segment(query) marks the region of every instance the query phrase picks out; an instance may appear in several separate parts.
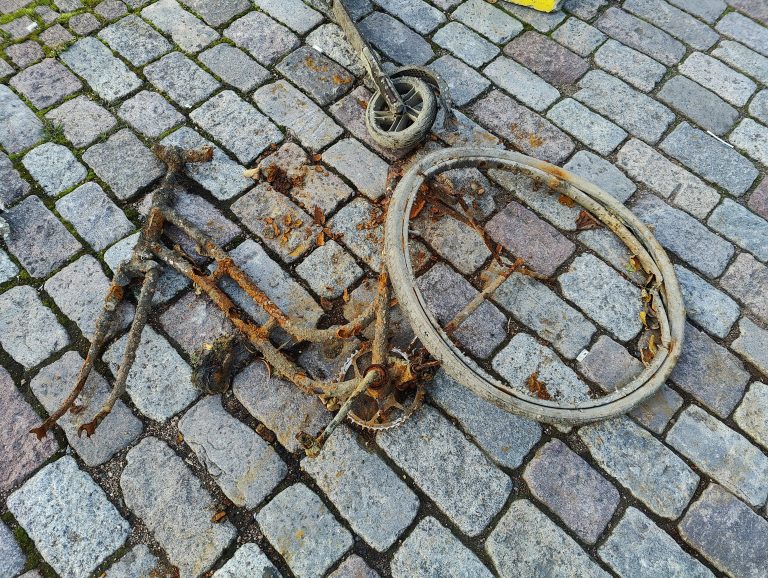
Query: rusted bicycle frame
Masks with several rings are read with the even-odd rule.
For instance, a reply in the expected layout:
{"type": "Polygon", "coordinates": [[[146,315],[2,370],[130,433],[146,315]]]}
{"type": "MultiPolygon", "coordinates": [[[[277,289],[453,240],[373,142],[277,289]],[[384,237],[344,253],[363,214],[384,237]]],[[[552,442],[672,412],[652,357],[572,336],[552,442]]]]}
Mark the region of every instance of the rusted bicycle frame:
{"type": "MultiPolygon", "coordinates": [[[[308,455],[317,455],[326,439],[349,413],[355,400],[364,393],[378,402],[379,411],[387,412],[399,402],[393,401],[395,392],[419,387],[419,373],[432,365],[427,363],[415,368],[408,361],[391,356],[387,337],[391,296],[391,289],[385,265],[379,274],[377,297],[359,316],[345,324],[322,329],[298,325],[254,283],[212,239],[173,208],[174,192],[180,186],[179,177],[186,163],[211,161],[213,150],[209,147],[185,151],[179,148],[158,146],[152,150],[168,167],[167,174],[154,194],[151,209],[131,258],[117,268],[105,299],[103,310],[97,321],[94,337],[73,389],[58,409],[32,431],[40,440],[68,410],[76,414],[81,409],[76,402],[102,349],[128,285],[142,279],[135,316],[128,333],[127,344],[111,394],[92,420],[80,426],[79,433],[91,436],[125,390],[129,373],[135,359],[142,332],[146,324],[159,277],[160,263],[166,264],[185,276],[220,308],[238,331],[262,354],[264,360],[272,369],[308,394],[318,395],[328,405],[340,408],[334,418],[316,439],[302,431],[297,435],[308,455]],[[357,336],[375,320],[375,334],[370,350],[370,363],[358,377],[334,382],[315,380],[270,342],[270,332],[279,326],[296,340],[323,343],[357,336]],[[204,271],[177,248],[169,248],[162,243],[161,236],[166,223],[174,225],[195,242],[199,253],[214,260],[210,271],[204,271]],[[217,284],[226,277],[233,281],[270,316],[264,325],[259,325],[247,316],[217,284]]],[[[418,390],[409,412],[415,410],[423,396],[423,390],[418,390]]]]}

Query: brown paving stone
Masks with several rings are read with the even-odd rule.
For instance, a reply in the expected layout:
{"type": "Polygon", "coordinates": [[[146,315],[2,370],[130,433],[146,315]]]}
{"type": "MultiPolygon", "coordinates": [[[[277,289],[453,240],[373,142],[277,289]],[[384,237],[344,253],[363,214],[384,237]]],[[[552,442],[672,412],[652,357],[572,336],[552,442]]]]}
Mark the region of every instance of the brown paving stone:
{"type": "Polygon", "coordinates": [[[586,61],[570,50],[564,47],[538,32],[529,31],[511,41],[504,49],[504,53],[513,58],[549,82],[558,85],[573,84],[586,73],[589,67],[586,61]]]}

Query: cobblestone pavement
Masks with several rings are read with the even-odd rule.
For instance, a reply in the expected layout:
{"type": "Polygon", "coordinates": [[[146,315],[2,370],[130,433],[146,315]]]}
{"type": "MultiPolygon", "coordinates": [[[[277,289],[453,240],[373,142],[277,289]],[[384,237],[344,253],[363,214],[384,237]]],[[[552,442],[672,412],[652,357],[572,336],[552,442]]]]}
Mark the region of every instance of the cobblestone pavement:
{"type": "MultiPolygon", "coordinates": [[[[77,438],[77,416],[68,416],[42,444],[26,432],[63,399],[82,361],[111,272],[131,251],[162,168],[148,148],[153,142],[216,147],[212,164],[190,168],[190,189],[177,199],[181,211],[213,235],[277,303],[310,324],[355,314],[371,298],[382,225],[374,218],[392,157],[371,144],[362,119],[370,88],[345,39],[316,0],[0,0],[0,203],[12,232],[0,245],[0,576],[129,577],[164,575],[234,577],[566,577],[767,576],[768,561],[768,4],[763,0],[565,0],[564,10],[546,16],[499,0],[346,0],[363,32],[390,63],[427,64],[445,77],[460,108],[461,131],[436,130],[422,150],[467,143],[505,146],[564,166],[604,187],[649,223],[675,263],[690,318],[682,360],[661,392],[626,417],[573,429],[538,425],[487,405],[439,371],[423,409],[402,428],[374,436],[343,425],[317,460],[302,459],[293,435],[300,429],[320,431],[331,414],[249,357],[224,396],[201,397],[189,381],[197,350],[231,325],[180,277],[166,270],[123,398],[92,439],[77,438]],[[280,166],[282,182],[245,179],[243,169],[280,166]],[[293,217],[293,229],[282,242],[266,218],[293,217]],[[318,244],[317,210],[335,236],[318,244]]],[[[564,396],[584,396],[592,387],[617,388],[640,368],[639,278],[622,246],[604,229],[579,230],[578,211],[524,176],[463,170],[449,176],[497,243],[555,281],[547,283],[516,275],[455,334],[466,349],[515,386],[534,373],[564,396]]],[[[418,283],[438,318],[447,322],[477,291],[477,273],[491,254],[458,220],[416,218],[418,283]]],[[[121,355],[134,306],[128,303],[87,389],[89,413],[105,398],[121,355]]],[[[309,372],[330,376],[354,347],[289,346],[309,372]]],[[[235,289],[228,289],[245,310],[265,320],[235,289]]],[[[399,338],[409,341],[408,327],[395,315],[399,338]]]]}

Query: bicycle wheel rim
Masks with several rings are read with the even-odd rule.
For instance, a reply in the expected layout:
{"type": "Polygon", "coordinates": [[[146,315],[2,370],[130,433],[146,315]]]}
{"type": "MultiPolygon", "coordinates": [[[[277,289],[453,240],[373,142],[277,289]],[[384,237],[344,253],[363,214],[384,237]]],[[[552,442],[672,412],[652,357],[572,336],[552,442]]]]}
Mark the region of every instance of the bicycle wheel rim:
{"type": "Polygon", "coordinates": [[[683,340],[685,313],[680,287],[667,254],[648,228],[627,208],[606,192],[587,180],[549,163],[511,151],[475,148],[451,148],[431,153],[412,166],[397,185],[389,205],[385,229],[385,259],[398,302],[416,334],[430,353],[441,362],[444,370],[449,376],[484,399],[505,410],[539,421],[554,423],[576,424],[610,418],[627,412],[654,393],[663,385],[679,358],[683,340]],[[659,315],[665,348],[657,353],[643,372],[619,390],[606,396],[565,405],[555,401],[533,399],[487,373],[457,347],[436,321],[415,281],[408,247],[410,213],[420,186],[430,177],[446,170],[469,167],[484,169],[494,168],[521,170],[547,179],[551,187],[583,205],[599,220],[613,231],[637,255],[645,269],[653,272],[659,281],[659,315]]]}

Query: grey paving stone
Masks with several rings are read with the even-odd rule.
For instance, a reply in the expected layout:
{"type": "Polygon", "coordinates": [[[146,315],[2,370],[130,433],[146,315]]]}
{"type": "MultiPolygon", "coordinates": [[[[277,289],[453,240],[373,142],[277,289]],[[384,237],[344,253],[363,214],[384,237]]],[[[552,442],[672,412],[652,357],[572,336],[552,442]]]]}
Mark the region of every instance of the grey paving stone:
{"type": "Polygon", "coordinates": [[[242,163],[249,163],[271,144],[280,142],[283,138],[282,133],[265,117],[249,104],[241,99],[233,91],[223,91],[207,101],[190,114],[190,118],[199,126],[208,132],[235,155],[242,163]]]}
{"type": "Polygon", "coordinates": [[[641,372],[643,368],[642,363],[634,357],[621,345],[607,336],[601,335],[589,351],[578,363],[578,369],[585,376],[596,383],[605,391],[614,391],[624,386],[641,372]]]}
{"type": "Polygon", "coordinates": [[[186,174],[210,192],[215,197],[220,200],[231,199],[250,187],[254,181],[243,176],[244,167],[233,160],[219,148],[190,128],[182,127],[162,140],[162,144],[179,146],[183,148],[198,148],[204,146],[211,146],[214,152],[212,160],[206,163],[199,163],[188,165],[185,170],[186,174]]]}
{"type": "Polygon", "coordinates": [[[602,15],[596,24],[597,28],[620,42],[644,53],[668,66],[674,65],[681,60],[685,53],[684,45],[656,27],[615,7],[609,7],[602,15]]]}
{"type": "Polygon", "coordinates": [[[513,254],[523,259],[534,270],[544,275],[550,276],[574,251],[575,245],[567,239],[556,229],[539,218],[532,212],[516,202],[512,202],[490,220],[486,226],[486,230],[493,239],[513,254]]]}
{"type": "MultiPolygon", "coordinates": [[[[220,87],[219,83],[209,74],[180,52],[173,52],[144,68],[144,73],[149,82],[175,102],[184,108],[189,109],[207,98],[220,87]]],[[[215,99],[209,99],[206,104],[215,99]]]]}
{"type": "Polygon", "coordinates": [[[434,42],[473,67],[479,67],[493,59],[499,53],[500,49],[459,22],[451,21],[436,32],[433,37],[434,42]]]}
{"type": "Polygon", "coordinates": [[[174,0],[161,0],[143,9],[141,15],[166,34],[170,36],[174,43],[185,52],[190,53],[198,52],[219,38],[219,34],[212,28],[205,24],[195,16],[181,7],[179,3],[174,0]]]}
{"type": "Polygon", "coordinates": [[[637,91],[613,76],[599,70],[592,70],[579,81],[580,90],[574,95],[575,99],[606,116],[635,136],[651,144],[656,143],[674,119],[674,114],[665,106],[637,91]]]}
{"type": "Polygon", "coordinates": [[[547,114],[548,119],[589,147],[603,155],[609,155],[627,136],[627,132],[601,116],[594,113],[577,101],[568,98],[559,102],[551,108],[547,114]]]}
{"type": "Polygon", "coordinates": [[[763,297],[768,289],[768,268],[760,263],[751,255],[742,253],[734,261],[724,275],[721,281],[721,286],[745,305],[753,313],[764,322],[768,322],[768,304],[763,297]]]}
{"type": "Polygon", "coordinates": [[[479,123],[510,142],[522,152],[556,164],[565,160],[575,148],[572,140],[562,131],[543,118],[499,91],[494,90],[487,96],[475,103],[469,110],[479,123]]]}
{"type": "Polygon", "coordinates": [[[519,5],[506,1],[502,1],[502,5],[507,12],[526,23],[530,25],[539,32],[548,33],[568,16],[561,10],[556,10],[548,13],[532,9],[525,6],[519,5]]]}
{"type": "Polygon", "coordinates": [[[0,561],[3,565],[2,567],[7,576],[12,577],[20,574],[24,568],[27,558],[17,543],[12,532],[0,521],[0,561]]]}
{"type": "MultiPolygon", "coordinates": [[[[765,219],[768,219],[768,179],[764,178],[750,196],[748,202],[749,208],[765,219]]],[[[2,160],[1,155],[0,160],[2,160]]]]}
{"type": "Polygon", "coordinates": [[[462,531],[471,536],[476,536],[486,527],[503,506],[512,488],[512,481],[498,469],[445,418],[429,406],[425,406],[411,419],[395,432],[385,431],[378,434],[377,441],[391,459],[410,476],[413,480],[462,531]]]}
{"type": "Polygon", "coordinates": [[[670,3],[709,23],[714,23],[727,7],[727,3],[722,0],[669,0],[670,3]]]}
{"type": "Polygon", "coordinates": [[[326,150],[322,156],[323,162],[332,167],[352,182],[356,189],[371,200],[377,200],[384,194],[388,169],[388,163],[370,151],[358,141],[352,138],[341,140],[326,150]]]}
{"type": "Polygon", "coordinates": [[[674,265],[675,273],[680,284],[685,304],[687,316],[701,326],[707,331],[718,337],[723,338],[728,334],[731,328],[740,315],[740,309],[737,303],[694,273],[679,265],[674,265]]]}
{"type": "Polygon", "coordinates": [[[144,90],[124,102],[117,111],[118,115],[132,127],[146,136],[153,138],[158,136],[183,121],[184,117],[169,103],[161,96],[154,92],[144,90]]]}
{"type": "Polygon", "coordinates": [[[652,511],[663,518],[675,519],[682,513],[696,490],[700,478],[680,458],[645,430],[624,416],[579,428],[578,435],[587,446],[596,463],[652,511]]]}
{"type": "Polygon", "coordinates": [[[236,531],[229,521],[215,523],[210,520],[215,508],[214,500],[184,462],[165,442],[153,437],[147,437],[127,453],[127,464],[120,477],[120,484],[127,507],[140,518],[166,553],[171,562],[180,569],[182,578],[198,576],[209,569],[236,536],[236,531]],[[183,527],[183,540],[179,539],[179,527],[183,527]]]}
{"type": "Polygon", "coordinates": [[[695,406],[689,406],[679,417],[666,436],[666,440],[669,444],[694,463],[704,472],[739,497],[754,506],[763,506],[768,496],[768,458],[745,438],[703,410],[695,406]]]}
{"type": "Polygon", "coordinates": [[[564,166],[564,168],[584,178],[598,186],[622,202],[626,201],[636,190],[636,185],[611,163],[600,156],[587,151],[578,151],[564,166]]]}
{"type": "Polygon", "coordinates": [[[687,324],[682,354],[671,375],[671,379],[680,387],[691,394],[717,415],[724,418],[728,416],[740,400],[750,376],[745,370],[742,363],[735,356],[704,333],[687,324]]]}
{"type": "Polygon", "coordinates": [[[605,529],[619,503],[619,493],[614,486],[593,469],[580,457],[559,440],[552,440],[542,447],[527,465],[523,476],[533,495],[551,510],[586,543],[593,544],[605,529]]]}
{"type": "Polygon", "coordinates": [[[346,288],[350,286],[363,275],[363,270],[357,265],[352,257],[335,241],[331,240],[316,249],[297,266],[296,271],[310,286],[314,291],[322,297],[333,299],[340,297],[346,288]]]}
{"type": "Polygon", "coordinates": [[[284,24],[299,34],[304,34],[313,28],[322,21],[322,15],[305,4],[300,0],[258,0],[258,7],[275,19],[284,24]]]}
{"type": "Polygon", "coordinates": [[[383,223],[371,227],[372,216],[381,214],[380,210],[363,198],[359,197],[348,203],[329,221],[328,225],[335,234],[341,234],[345,245],[360,259],[375,271],[380,271],[381,265],[381,250],[383,243],[383,223]]]}
{"type": "Polygon", "coordinates": [[[529,277],[519,274],[514,274],[501,285],[495,294],[495,300],[521,322],[533,330],[543,339],[549,342],[566,358],[573,359],[588,345],[595,328],[582,314],[567,304],[543,284],[529,277]]]}
{"type": "MultiPolygon", "coordinates": [[[[97,319],[101,312],[102,302],[108,291],[110,282],[104,274],[98,261],[90,255],[84,255],[49,278],[44,285],[45,290],[52,298],[62,313],[74,321],[88,340],[92,339],[95,329],[97,319]]],[[[134,309],[132,304],[126,302],[122,304],[116,312],[113,328],[110,333],[118,331],[128,326],[133,316],[134,309]]]]}
{"type": "Polygon", "coordinates": [[[328,145],[341,135],[343,131],[328,115],[306,96],[284,80],[261,87],[254,94],[253,98],[258,107],[272,119],[277,124],[285,127],[297,137],[302,145],[312,150],[318,150],[328,145]]]}
{"type": "MultiPolygon", "coordinates": [[[[85,406],[84,412],[76,415],[67,412],[58,422],[66,435],[69,445],[80,457],[87,466],[92,467],[105,463],[116,453],[133,442],[141,434],[143,427],[141,421],[135,417],[123,402],[118,400],[112,411],[103,421],[92,436],[80,436],[78,430],[81,425],[87,423],[96,415],[109,395],[111,387],[99,373],[92,372],[85,386],[85,391],[78,399],[78,404],[85,406]]],[[[78,353],[70,351],[53,363],[43,368],[30,383],[32,391],[44,407],[47,412],[51,413],[59,407],[73,387],[84,360],[78,353]]]]}
{"type": "Polygon", "coordinates": [[[101,251],[116,241],[132,231],[134,227],[124,214],[104,193],[99,185],[93,182],[87,182],[56,202],[56,209],[62,217],[71,223],[82,237],[97,251],[101,251]]]}
{"type": "MultiPolygon", "coordinates": [[[[56,50],[61,48],[76,38],[60,24],[55,24],[48,28],[39,35],[39,39],[49,48],[56,50]]],[[[53,10],[50,14],[53,20],[59,16],[53,10]]]]}
{"type": "Polygon", "coordinates": [[[759,578],[764,572],[768,559],[768,523],[751,509],[721,487],[713,483],[708,486],[700,498],[692,505],[679,525],[681,537],[715,566],[727,574],[747,578],[759,578]]]}
{"type": "Polygon", "coordinates": [[[768,128],[760,124],[749,118],[745,118],[741,122],[731,134],[729,140],[737,147],[745,151],[751,157],[759,161],[764,165],[768,165],[768,128]]]}
{"type": "Polygon", "coordinates": [[[56,60],[52,58],[47,58],[41,62],[26,68],[11,79],[10,85],[26,97],[36,108],[41,109],[47,108],[61,101],[69,95],[77,91],[82,87],[82,83],[69,70],[56,60]]]}
{"type": "Polygon", "coordinates": [[[452,101],[456,106],[462,106],[476,97],[489,86],[490,82],[472,68],[452,56],[446,55],[436,60],[429,65],[448,85],[452,101]]]}
{"type": "Polygon", "coordinates": [[[719,135],[727,133],[735,123],[739,116],[738,111],[728,104],[717,95],[685,77],[677,75],[673,77],[666,82],[658,94],[659,99],[689,118],[704,129],[719,135]]]}
{"type": "Polygon", "coordinates": [[[0,283],[4,283],[17,275],[19,270],[15,263],[10,258],[4,250],[0,250],[0,283]]]}
{"type": "Polygon", "coordinates": [[[764,448],[768,448],[768,385],[760,382],[754,382],[746,393],[742,402],[734,413],[734,421],[756,442],[764,448]]]}
{"type": "Polygon", "coordinates": [[[315,493],[299,482],[282,491],[254,517],[266,537],[284,559],[297,578],[319,578],[353,545],[353,538],[347,530],[339,524],[333,515],[315,493]]]}
{"type": "MultiPolygon", "coordinates": [[[[199,393],[191,382],[191,369],[165,339],[154,331],[151,327],[147,326],[143,330],[135,362],[129,374],[127,382],[127,392],[133,402],[142,413],[151,419],[158,421],[166,420],[186,407],[196,399],[199,393]],[[169,388],[168,383],[173,383],[173,387],[169,388]]],[[[103,357],[104,361],[109,364],[111,370],[115,375],[120,365],[125,348],[127,337],[123,336],[106,351],[103,357]]]]}
{"type": "Polygon", "coordinates": [[[271,78],[270,72],[257,63],[241,50],[228,44],[219,44],[199,54],[199,60],[224,82],[244,92],[249,91],[262,84],[271,78]]]}
{"type": "Polygon", "coordinates": [[[576,577],[583,578],[591,577],[602,578],[610,575],[590,559],[578,544],[528,500],[521,499],[514,501],[488,538],[485,548],[501,576],[531,576],[538,575],[556,578],[576,577]]]}
{"type": "Polygon", "coordinates": [[[232,558],[223,566],[213,574],[212,578],[239,578],[245,576],[262,576],[266,578],[282,578],[282,576],[269,560],[256,543],[246,543],[239,547],[232,558]]]}
{"type": "MultiPolygon", "coordinates": [[[[160,266],[160,274],[155,295],[153,299],[153,305],[158,305],[166,302],[172,298],[190,284],[186,277],[164,264],[160,266]]],[[[121,263],[130,259],[134,248],[139,238],[139,231],[114,244],[104,252],[104,260],[114,273],[121,263]]]]}
{"type": "Polygon", "coordinates": [[[30,196],[25,199],[3,214],[11,229],[10,235],[5,238],[8,249],[21,263],[28,273],[34,277],[43,277],[59,267],[68,259],[81,249],[81,245],[46,207],[38,197],[30,196]]]}
{"type": "Polygon", "coordinates": [[[374,12],[358,24],[361,34],[377,49],[394,62],[403,65],[407,64],[420,65],[425,64],[435,56],[432,47],[418,34],[394,18],[385,13],[374,12]]]}
{"type": "Polygon", "coordinates": [[[136,136],[130,129],[123,129],[112,135],[104,142],[91,146],[83,155],[83,159],[103,181],[107,183],[118,198],[125,200],[131,197],[165,173],[162,163],[154,155],[136,136]]]}
{"type": "MultiPolygon", "coordinates": [[[[41,46],[35,40],[29,40],[21,43],[8,46],[5,50],[6,55],[20,68],[24,68],[41,60],[46,56],[41,46]]],[[[12,70],[6,73],[11,74],[12,70]]]]}
{"type": "Polygon", "coordinates": [[[271,446],[247,426],[227,413],[222,406],[220,396],[208,396],[187,411],[179,423],[179,429],[185,440],[229,499],[239,507],[254,508],[267,497],[288,472],[287,467],[271,446]]]}
{"type": "Polygon", "coordinates": [[[365,144],[381,156],[392,161],[402,157],[402,155],[379,146],[374,143],[369,134],[365,122],[365,108],[373,94],[364,86],[358,86],[343,98],[329,107],[329,111],[338,122],[351,133],[351,135],[365,144]]]}
{"type": "Polygon", "coordinates": [[[142,66],[173,50],[173,45],[151,26],[134,14],[130,14],[101,30],[98,35],[114,50],[135,66],[142,66]]]}
{"type": "MultiPolygon", "coordinates": [[[[52,435],[40,441],[28,433],[30,429],[39,425],[42,420],[24,399],[20,391],[16,387],[10,375],[4,368],[0,367],[0,417],[6,425],[0,432],[0,492],[6,492],[24,480],[51,457],[58,448],[58,443],[52,435]]],[[[0,561],[4,559],[0,553],[0,561]]],[[[4,540],[0,536],[0,543],[4,540]]],[[[1,553],[4,546],[0,546],[1,553]]]]}
{"type": "Polygon", "coordinates": [[[120,60],[115,57],[107,47],[94,37],[88,37],[79,40],[67,49],[61,56],[61,60],[77,74],[82,77],[99,96],[108,102],[112,102],[129,94],[141,85],[141,80],[120,60]]]}
{"type": "Polygon", "coordinates": [[[589,55],[606,40],[606,36],[601,32],[592,26],[577,18],[571,17],[558,27],[552,35],[552,38],[579,55],[585,57],[589,55]]]}
{"type": "MultiPolygon", "coordinates": [[[[444,143],[449,146],[479,146],[489,148],[500,148],[504,146],[499,138],[485,129],[458,110],[452,110],[457,121],[456,125],[444,126],[433,126],[433,133],[444,143]]],[[[573,143],[566,135],[539,117],[540,121],[552,131],[563,137],[561,144],[567,147],[572,147],[573,143]]]]}
{"type": "MultiPolygon", "coordinates": [[[[466,280],[444,263],[438,263],[425,274],[418,278],[417,285],[431,311],[440,324],[445,325],[477,294],[477,290],[466,280]]],[[[470,353],[482,358],[487,358],[506,337],[506,318],[498,309],[489,302],[485,302],[454,331],[453,335],[470,353]]]]}
{"type": "Polygon", "coordinates": [[[711,571],[681,548],[672,538],[641,512],[633,507],[629,507],[608,538],[598,550],[600,557],[615,571],[622,577],[653,578],[660,576],[684,576],[694,578],[710,578],[714,576],[711,571]]]}
{"type": "Polygon", "coordinates": [[[124,3],[118,0],[104,0],[97,5],[94,11],[105,19],[110,21],[115,20],[126,13],[127,9],[124,3]]]}
{"type": "Polygon", "coordinates": [[[720,194],[691,173],[672,162],[649,146],[636,139],[631,139],[619,151],[616,164],[635,180],[645,185],[662,197],[670,199],[673,203],[699,218],[705,218],[720,200],[720,194]]]}
{"type": "Polygon", "coordinates": [[[276,191],[267,183],[261,183],[234,203],[230,208],[246,227],[259,237],[269,247],[279,254],[281,259],[290,264],[314,246],[316,237],[320,231],[319,227],[313,224],[312,218],[284,196],[276,191]],[[292,223],[302,222],[300,226],[287,230],[283,225],[286,215],[290,215],[292,223]],[[267,219],[271,219],[278,227],[278,236],[270,223],[266,223],[267,219]],[[280,241],[283,237],[287,238],[286,242],[280,241]]]}
{"type": "Polygon", "coordinates": [[[476,578],[490,578],[492,574],[475,555],[460,542],[451,532],[432,517],[425,517],[414,529],[395,554],[391,564],[393,578],[409,578],[415,576],[426,578],[459,578],[465,576],[476,578]]]}
{"type": "Polygon", "coordinates": [[[756,51],[764,55],[768,56],[768,30],[763,26],[737,12],[730,12],[721,19],[715,27],[720,33],[735,39],[756,51]]]}
{"type": "Polygon", "coordinates": [[[348,557],[335,571],[328,575],[328,578],[380,578],[380,575],[369,567],[362,558],[354,554],[348,557]]]}
{"type": "Polygon", "coordinates": [[[750,114],[759,120],[764,123],[768,123],[768,89],[763,89],[750,101],[749,110],[750,114]]]}
{"type": "Polygon", "coordinates": [[[597,258],[587,253],[575,259],[566,273],[562,274],[558,280],[564,295],[583,310],[593,319],[610,331],[621,341],[632,339],[643,328],[639,318],[642,307],[639,289],[624,279],[613,269],[597,258]]]}
{"type": "Polygon", "coordinates": [[[233,381],[233,390],[236,397],[254,417],[275,433],[279,442],[292,453],[301,447],[295,438],[296,432],[303,431],[311,435],[317,435],[331,419],[331,414],[327,411],[317,397],[304,394],[293,384],[269,373],[263,363],[257,362],[245,368],[233,381]]]}
{"type": "Polygon", "coordinates": [[[188,7],[196,14],[203,18],[210,26],[217,27],[229,21],[253,6],[246,0],[183,0],[182,4],[188,7]]]}
{"type": "Polygon", "coordinates": [[[394,16],[407,23],[413,29],[422,34],[428,34],[432,31],[440,24],[445,22],[445,16],[441,11],[421,0],[374,0],[375,3],[394,16]]]}
{"type": "Polygon", "coordinates": [[[86,36],[97,30],[101,27],[101,23],[93,14],[87,13],[82,13],[74,16],[68,21],[68,26],[72,32],[79,36],[86,36]]]}
{"type": "Polygon", "coordinates": [[[561,85],[574,84],[589,68],[586,61],[573,52],[541,34],[532,31],[528,31],[514,39],[504,48],[504,53],[513,58],[552,84],[561,85]]]}
{"type": "Polygon", "coordinates": [[[64,103],[55,109],[46,114],[46,118],[57,124],[61,125],[64,135],[74,147],[81,148],[94,142],[98,137],[111,129],[116,123],[115,117],[108,111],[82,94],[64,103]]]}
{"type": "Polygon", "coordinates": [[[683,74],[714,92],[735,106],[740,107],[745,104],[756,89],[756,84],[748,78],[730,68],[718,60],[699,52],[695,52],[679,65],[678,70],[683,74]]]}
{"type": "Polygon", "coordinates": [[[542,430],[540,425],[536,422],[522,418],[503,410],[480,398],[451,378],[441,369],[436,374],[430,386],[429,393],[433,402],[454,418],[458,420],[463,428],[473,437],[475,442],[497,463],[511,469],[517,468],[540,438],[542,430]]]}
{"type": "Polygon", "coordinates": [[[161,575],[167,570],[155,555],[151,553],[148,547],[142,544],[135,546],[119,560],[106,571],[105,578],[138,578],[151,577],[153,573],[161,575]]]}
{"type": "Polygon", "coordinates": [[[6,33],[13,40],[25,38],[38,28],[38,23],[26,15],[22,15],[0,26],[0,30],[6,33]]]}
{"type": "Polygon", "coordinates": [[[365,68],[341,29],[336,23],[328,23],[320,26],[311,32],[306,38],[305,43],[319,52],[326,55],[348,70],[355,76],[360,77],[366,74],[365,68]]]}
{"type": "Polygon", "coordinates": [[[0,84],[0,143],[8,153],[17,153],[32,146],[44,138],[43,124],[18,96],[7,86],[0,84]]]}
{"type": "Polygon", "coordinates": [[[280,73],[298,86],[322,106],[328,105],[342,96],[351,89],[354,78],[341,66],[313,48],[305,45],[288,55],[278,64],[277,69],[280,73]]]}
{"type": "Polygon", "coordinates": [[[217,306],[203,296],[189,292],[176,302],[160,316],[160,322],[170,338],[175,342],[192,358],[199,355],[205,345],[226,334],[234,333],[232,325],[217,306]]]}
{"type": "Polygon", "coordinates": [[[656,433],[661,434],[682,405],[683,401],[682,397],[665,384],[653,395],[645,401],[633,409],[629,414],[647,429],[656,433]]]}
{"type": "Polygon", "coordinates": [[[707,50],[719,40],[719,35],[711,28],[697,19],[674,7],[662,0],[627,0],[623,5],[624,9],[655,25],[698,50],[707,50]]]}
{"type": "Polygon", "coordinates": [[[724,199],[711,215],[707,222],[710,227],[738,245],[754,254],[757,258],[764,261],[768,260],[768,222],[750,211],[741,205],[729,199],[724,199]]]}
{"type": "Polygon", "coordinates": [[[522,31],[523,27],[521,23],[504,12],[481,0],[468,0],[452,13],[452,18],[461,22],[490,39],[494,43],[505,43],[522,31]]]}
{"type": "Polygon", "coordinates": [[[463,274],[471,275],[491,256],[491,252],[479,237],[476,231],[468,225],[447,215],[436,221],[424,213],[422,218],[412,221],[412,229],[439,254],[463,274]]]}
{"type": "Polygon", "coordinates": [[[712,52],[713,55],[764,84],[768,83],[768,58],[755,52],[739,43],[728,40],[722,40],[712,52]]]}
{"type": "Polygon", "coordinates": [[[646,92],[651,91],[662,78],[666,72],[666,67],[653,59],[612,39],[608,39],[595,54],[595,63],[603,69],[619,77],[640,90],[646,92]]]}
{"type": "Polygon", "coordinates": [[[768,25],[768,8],[759,0],[730,0],[729,3],[732,7],[742,12],[748,16],[760,22],[765,25],[768,25]]]}
{"type": "Polygon", "coordinates": [[[733,195],[740,196],[746,192],[757,177],[759,173],[752,163],[738,152],[714,138],[684,122],[677,126],[673,132],[665,138],[661,145],[662,150],[678,160],[705,179],[724,188],[733,195]]]}
{"type": "Polygon", "coordinates": [[[501,88],[507,91],[524,104],[540,112],[546,109],[561,96],[559,91],[527,68],[508,58],[500,56],[488,65],[483,71],[485,75],[501,88]]]}
{"type": "Polygon", "coordinates": [[[654,228],[654,235],[664,247],[710,278],[718,277],[725,268],[734,253],[733,246],[713,233],[687,214],[670,206],[652,195],[642,195],[631,210],[643,221],[654,228]]]}
{"type": "Polygon", "coordinates": [[[298,38],[287,28],[276,22],[261,12],[250,12],[234,22],[224,31],[224,35],[232,40],[240,47],[246,50],[262,65],[269,66],[282,56],[297,47],[300,43],[298,38]]]}
{"type": "Polygon", "coordinates": [[[109,501],[103,491],[88,474],[80,470],[73,457],[65,456],[41,470],[8,498],[8,508],[33,541],[45,560],[64,578],[72,578],[91,574],[100,563],[122,546],[130,533],[130,525],[109,501]],[[66,540],[61,539],[61,535],[68,536],[66,540]]]}
{"type": "Polygon", "coordinates": [[[517,390],[527,396],[534,396],[526,383],[534,374],[552,399],[571,402],[587,400],[589,392],[588,386],[567,366],[562,362],[555,352],[539,343],[536,339],[525,333],[517,333],[509,342],[494,358],[492,364],[494,370],[504,378],[506,385],[517,390]]]}
{"type": "Polygon", "coordinates": [[[54,196],[82,182],[87,175],[87,170],[65,146],[48,142],[34,148],[23,157],[22,163],[29,173],[49,196],[54,196]]]}
{"type": "Polygon", "coordinates": [[[759,327],[746,317],[743,317],[739,325],[740,333],[738,338],[733,342],[732,349],[741,355],[761,371],[764,375],[768,376],[768,335],[768,331],[764,330],[759,327]]]}
{"type": "Polygon", "coordinates": [[[12,74],[14,71],[13,67],[4,60],[6,59],[0,58],[0,78],[4,78],[12,74]]]}
{"type": "Polygon", "coordinates": [[[356,433],[343,425],[335,431],[317,458],[305,458],[302,462],[302,468],[314,478],[319,487],[330,499],[355,532],[378,551],[386,551],[412,522],[419,508],[419,499],[378,456],[361,446],[356,433]],[[366,496],[364,500],[358,499],[362,492],[366,496]]]}
{"type": "Polygon", "coordinates": [[[0,209],[5,209],[6,205],[12,203],[26,195],[30,189],[29,183],[21,177],[19,173],[14,167],[8,156],[0,152],[0,180],[3,184],[3,188],[0,192],[0,209]]]}

